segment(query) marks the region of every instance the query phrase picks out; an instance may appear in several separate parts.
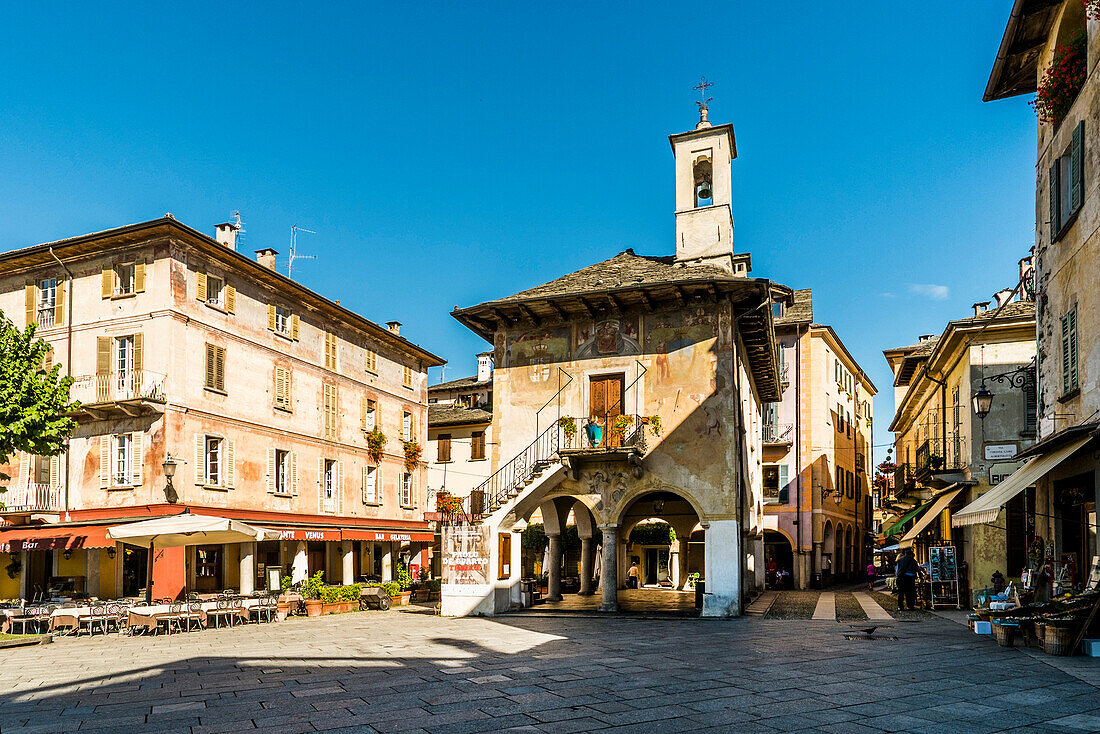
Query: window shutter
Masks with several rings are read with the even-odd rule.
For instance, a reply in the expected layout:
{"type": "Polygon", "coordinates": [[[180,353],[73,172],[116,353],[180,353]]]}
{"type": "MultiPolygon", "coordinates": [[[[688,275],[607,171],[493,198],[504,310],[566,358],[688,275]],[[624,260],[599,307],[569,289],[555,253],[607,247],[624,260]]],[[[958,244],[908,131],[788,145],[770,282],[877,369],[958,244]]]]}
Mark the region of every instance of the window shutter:
{"type": "Polygon", "coordinates": [[[235,489],[235,462],[234,441],[231,439],[223,439],[224,443],[225,478],[224,482],[227,489],[235,489]]]}
{"type": "Polygon", "coordinates": [[[275,331],[276,327],[276,308],[274,304],[269,303],[267,306],[267,326],[268,330],[275,331]]]}
{"type": "Polygon", "coordinates": [[[143,432],[133,432],[131,435],[131,483],[135,486],[141,486],[143,482],[144,456],[143,445],[143,432]]]}
{"type": "Polygon", "coordinates": [[[1060,217],[1059,212],[1059,167],[1058,160],[1055,159],[1049,170],[1049,196],[1050,218],[1050,241],[1053,242],[1057,239],[1059,228],[1060,217]]]}
{"type": "Polygon", "coordinates": [[[59,278],[56,282],[54,314],[54,322],[55,326],[59,326],[64,325],[65,317],[65,302],[66,294],[65,281],[59,278]]]}
{"type": "Polygon", "coordinates": [[[317,463],[317,488],[318,510],[318,514],[321,514],[323,510],[324,490],[324,458],[319,456],[317,463]]]}
{"type": "Polygon", "coordinates": [[[225,307],[229,314],[235,314],[236,300],[236,290],[234,286],[227,284],[224,287],[225,297],[224,295],[225,307]]]}
{"type": "Polygon", "coordinates": [[[143,261],[139,261],[135,263],[135,268],[134,289],[136,293],[141,293],[145,291],[146,271],[146,263],[143,261]]]}
{"type": "Polygon", "coordinates": [[[336,461],[336,473],[335,490],[336,498],[335,507],[338,514],[342,514],[344,506],[344,482],[343,461],[336,461]]]}
{"type": "Polygon", "coordinates": [[[197,284],[196,293],[196,299],[201,302],[207,302],[207,277],[205,272],[200,271],[196,273],[197,284]]]}
{"type": "Polygon", "coordinates": [[[52,345],[47,345],[47,349],[43,357],[42,366],[44,371],[48,372],[52,369],[54,362],[54,351],[52,345]]]}
{"type": "Polygon", "coordinates": [[[194,439],[194,455],[195,477],[195,483],[199,485],[204,485],[206,480],[205,475],[205,436],[202,434],[195,434],[194,439]]]}
{"type": "Polygon", "coordinates": [[[30,284],[25,287],[25,298],[26,320],[25,325],[28,326],[33,323],[36,323],[37,291],[37,285],[30,284]]]}
{"type": "Polygon", "coordinates": [[[107,435],[100,438],[100,485],[102,489],[108,488],[110,483],[111,435],[107,435]]]}
{"type": "Polygon", "coordinates": [[[1071,388],[1078,387],[1077,349],[1076,310],[1076,306],[1068,313],[1070,354],[1070,364],[1069,364],[1071,383],[1071,388]]]}
{"type": "Polygon", "coordinates": [[[212,389],[215,385],[215,381],[216,377],[214,363],[215,356],[214,352],[215,348],[212,344],[206,344],[206,366],[205,386],[212,389]]]}
{"type": "Polygon", "coordinates": [[[143,369],[143,333],[135,333],[133,336],[133,370],[140,375],[143,369]]]}
{"type": "Polygon", "coordinates": [[[368,482],[369,477],[368,474],[368,467],[364,464],[361,469],[362,500],[365,505],[370,503],[369,499],[368,482]]]}
{"type": "Polygon", "coordinates": [[[221,347],[215,347],[215,365],[216,369],[215,380],[217,390],[225,391],[225,348],[221,347]]]}
{"type": "Polygon", "coordinates": [[[267,448],[266,477],[266,485],[268,493],[274,493],[276,488],[276,469],[275,465],[276,459],[276,450],[273,448],[267,448]]]}
{"type": "Polygon", "coordinates": [[[292,452],[290,455],[290,471],[291,495],[298,496],[298,480],[297,457],[296,452],[292,452]]]}
{"type": "Polygon", "coordinates": [[[291,331],[291,335],[292,339],[297,340],[299,339],[299,318],[297,314],[292,314],[290,318],[291,331]]]}
{"type": "Polygon", "coordinates": [[[60,465],[59,456],[51,456],[49,460],[49,482],[51,487],[57,487],[60,483],[60,465]]]}
{"type": "Polygon", "coordinates": [[[113,268],[106,267],[102,269],[101,286],[101,294],[103,299],[109,299],[113,295],[114,285],[114,273],[113,268]]]}
{"type": "Polygon", "coordinates": [[[1071,385],[1070,380],[1070,371],[1069,367],[1070,363],[1069,326],[1069,314],[1065,314],[1061,319],[1062,365],[1062,370],[1063,392],[1069,391],[1071,385]]]}
{"type": "Polygon", "coordinates": [[[1070,183],[1071,201],[1071,211],[1076,212],[1081,206],[1083,202],[1084,180],[1083,174],[1084,156],[1084,123],[1082,119],[1074,129],[1072,136],[1071,155],[1071,173],[1072,179],[1070,183]]]}

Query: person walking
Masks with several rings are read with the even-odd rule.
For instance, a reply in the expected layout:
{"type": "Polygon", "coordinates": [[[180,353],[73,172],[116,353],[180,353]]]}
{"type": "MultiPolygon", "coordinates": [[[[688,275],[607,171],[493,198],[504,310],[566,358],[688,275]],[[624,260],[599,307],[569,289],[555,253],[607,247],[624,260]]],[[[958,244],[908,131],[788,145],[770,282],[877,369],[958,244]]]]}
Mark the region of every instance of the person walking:
{"type": "Polygon", "coordinates": [[[627,575],[627,582],[628,588],[635,589],[639,588],[639,580],[640,570],[638,566],[638,562],[634,560],[628,570],[627,575]]]}
{"type": "Polygon", "coordinates": [[[907,609],[911,611],[915,610],[916,604],[916,585],[918,578],[925,573],[914,559],[912,549],[906,547],[896,565],[896,578],[898,594],[898,602],[899,612],[907,609]]]}
{"type": "Polygon", "coordinates": [[[873,592],[877,574],[877,569],[873,562],[869,562],[866,569],[868,584],[868,590],[873,592]]]}

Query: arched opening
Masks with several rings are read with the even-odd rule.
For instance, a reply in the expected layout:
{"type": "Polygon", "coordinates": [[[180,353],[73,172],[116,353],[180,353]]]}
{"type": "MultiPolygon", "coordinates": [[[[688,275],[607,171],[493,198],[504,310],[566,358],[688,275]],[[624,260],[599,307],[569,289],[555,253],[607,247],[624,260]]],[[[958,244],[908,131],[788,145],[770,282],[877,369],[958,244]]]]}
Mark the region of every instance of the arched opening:
{"type": "Polygon", "coordinates": [[[764,534],[766,576],[765,580],[766,588],[781,589],[792,588],[793,580],[793,565],[794,557],[790,540],[781,532],[765,529],[764,534]]]}
{"type": "Polygon", "coordinates": [[[821,567],[822,582],[826,584],[831,582],[833,575],[833,565],[835,550],[835,541],[832,523],[827,520],[823,528],[823,534],[821,567]]]}
{"type": "Polygon", "coordinates": [[[713,202],[713,189],[712,160],[707,156],[699,156],[693,163],[694,194],[696,207],[710,206],[713,202]]]}

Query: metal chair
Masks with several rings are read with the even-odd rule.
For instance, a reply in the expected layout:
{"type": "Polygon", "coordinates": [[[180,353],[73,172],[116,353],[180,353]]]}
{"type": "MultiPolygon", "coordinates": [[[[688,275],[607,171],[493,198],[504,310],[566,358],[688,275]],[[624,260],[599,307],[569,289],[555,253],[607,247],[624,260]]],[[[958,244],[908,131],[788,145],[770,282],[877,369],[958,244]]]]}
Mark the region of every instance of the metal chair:
{"type": "Polygon", "coordinates": [[[165,626],[166,633],[171,635],[173,628],[178,632],[183,632],[182,622],[183,624],[182,604],[179,602],[173,602],[169,604],[169,612],[157,617],[157,635],[162,624],[165,626]]]}
{"type": "Polygon", "coordinates": [[[26,634],[27,625],[31,625],[33,630],[37,632],[38,626],[38,607],[29,606],[24,608],[21,615],[11,617],[10,626],[14,634],[17,624],[21,629],[20,634],[26,634]]]}
{"type": "Polygon", "coordinates": [[[215,600],[216,608],[207,611],[207,616],[208,624],[212,622],[214,627],[221,628],[223,621],[232,624],[231,616],[231,602],[228,598],[220,597],[215,600]]]}
{"type": "Polygon", "coordinates": [[[230,608],[232,611],[232,615],[230,618],[230,626],[234,626],[240,623],[245,623],[248,617],[243,614],[244,608],[244,598],[238,595],[230,599],[230,608]]]}
{"type": "Polygon", "coordinates": [[[203,629],[203,610],[202,603],[196,599],[188,602],[187,611],[185,621],[187,632],[195,628],[203,629]]]}
{"type": "Polygon", "coordinates": [[[86,626],[88,630],[89,636],[94,636],[96,628],[100,629],[105,636],[108,631],[109,617],[106,605],[95,605],[90,608],[90,614],[79,619],[77,633],[86,626]]]}

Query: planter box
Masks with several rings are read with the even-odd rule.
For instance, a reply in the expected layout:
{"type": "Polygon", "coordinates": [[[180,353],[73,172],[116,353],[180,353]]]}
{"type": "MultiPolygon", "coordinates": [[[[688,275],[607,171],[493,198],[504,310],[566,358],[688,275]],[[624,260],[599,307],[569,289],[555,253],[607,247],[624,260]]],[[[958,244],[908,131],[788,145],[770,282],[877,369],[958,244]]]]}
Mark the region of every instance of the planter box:
{"type": "Polygon", "coordinates": [[[408,605],[410,601],[411,596],[411,592],[402,592],[392,599],[394,605],[408,605]]]}

